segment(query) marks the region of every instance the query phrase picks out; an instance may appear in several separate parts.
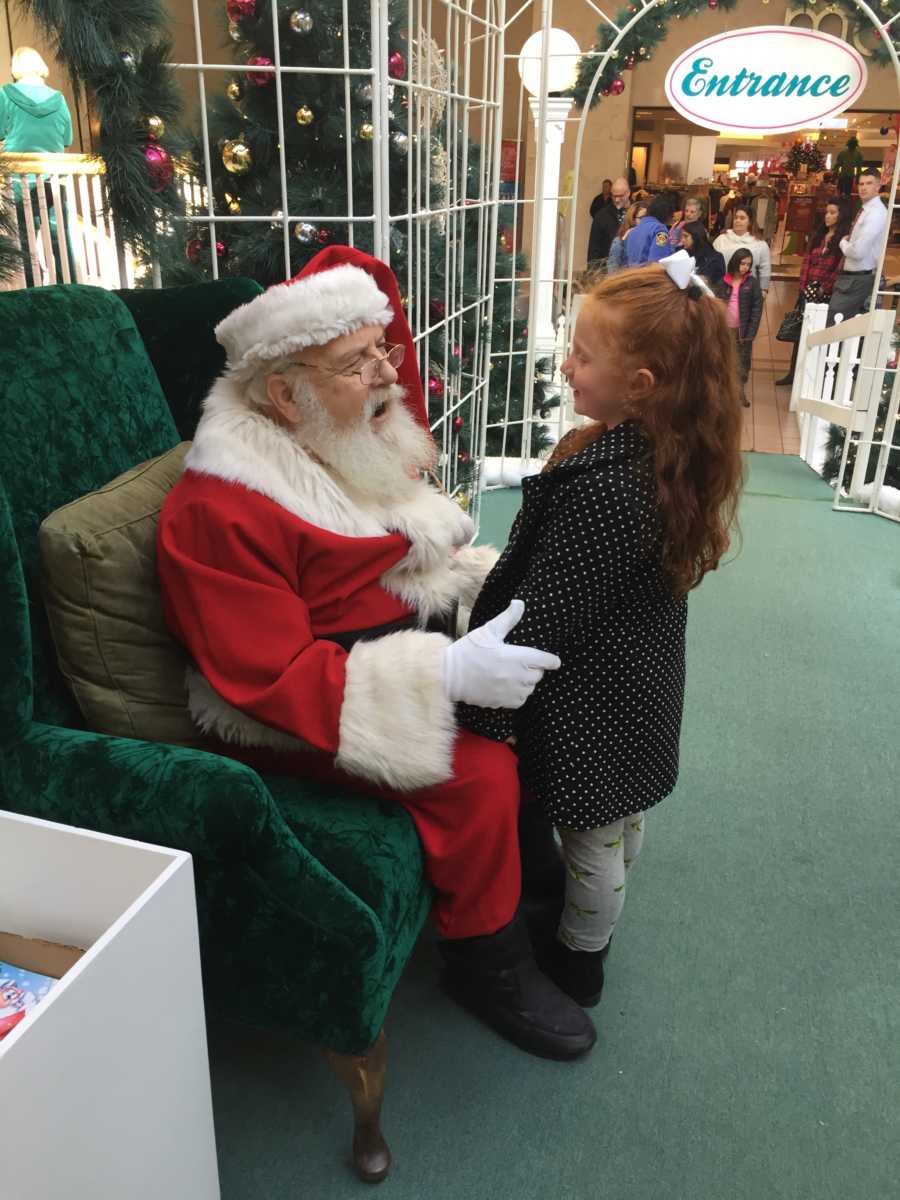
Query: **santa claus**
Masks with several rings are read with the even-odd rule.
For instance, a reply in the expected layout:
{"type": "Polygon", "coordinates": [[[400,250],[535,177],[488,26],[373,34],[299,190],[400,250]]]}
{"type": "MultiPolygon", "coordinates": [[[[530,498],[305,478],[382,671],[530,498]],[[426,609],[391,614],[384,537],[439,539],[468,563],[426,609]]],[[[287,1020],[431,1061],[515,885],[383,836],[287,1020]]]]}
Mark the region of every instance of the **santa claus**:
{"type": "Polygon", "coordinates": [[[514,751],[457,727],[454,704],[518,708],[558,659],[539,650],[504,644],[524,606],[517,600],[497,619],[455,642],[442,631],[457,602],[470,607],[497,554],[470,545],[474,530],[468,515],[423,477],[436,460],[411,338],[390,268],[358,251],[336,246],[320,253],[297,277],[232,312],[215,330],[227,356],[226,371],[209,392],[181,480],[167,498],[158,527],[158,563],[167,621],[195,662],[189,677],[189,706],[197,724],[229,753],[257,767],[341,783],[405,806],[416,825],[435,897],[434,910],[449,993],[520,1047],[541,1055],[566,1060],[589,1050],[597,1036],[588,1015],[538,970],[519,908],[521,880],[517,828],[519,789],[514,751]]]}

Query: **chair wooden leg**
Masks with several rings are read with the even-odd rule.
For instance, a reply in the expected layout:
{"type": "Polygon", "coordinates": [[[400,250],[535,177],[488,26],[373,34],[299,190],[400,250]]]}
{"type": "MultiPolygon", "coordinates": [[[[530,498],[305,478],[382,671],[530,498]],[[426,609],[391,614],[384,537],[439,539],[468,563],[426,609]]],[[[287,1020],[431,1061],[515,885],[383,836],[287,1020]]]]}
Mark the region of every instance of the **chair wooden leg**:
{"type": "Polygon", "coordinates": [[[391,1154],[380,1130],[380,1115],[384,1092],[387,1057],[387,1041],[383,1029],[371,1049],[365,1055],[348,1055],[326,1050],[325,1055],[332,1070],[348,1089],[354,1114],[353,1165],[361,1180],[375,1183],[383,1181],[388,1175],[391,1164],[391,1154]]]}

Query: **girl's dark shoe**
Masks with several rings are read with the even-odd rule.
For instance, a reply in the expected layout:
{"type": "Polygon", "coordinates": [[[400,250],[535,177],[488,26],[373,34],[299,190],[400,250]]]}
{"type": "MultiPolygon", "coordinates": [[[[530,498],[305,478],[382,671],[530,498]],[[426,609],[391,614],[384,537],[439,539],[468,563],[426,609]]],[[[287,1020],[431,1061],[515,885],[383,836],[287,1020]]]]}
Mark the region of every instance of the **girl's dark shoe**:
{"type": "Polygon", "coordinates": [[[572,949],[557,939],[548,950],[540,965],[545,972],[562,991],[583,1007],[593,1007],[600,1001],[604,983],[604,962],[609,950],[609,945],[598,951],[581,951],[572,949]]]}
{"type": "Polygon", "coordinates": [[[794,379],[793,374],[790,374],[776,381],[775,382],[775,386],[789,386],[793,384],[794,379]]]}

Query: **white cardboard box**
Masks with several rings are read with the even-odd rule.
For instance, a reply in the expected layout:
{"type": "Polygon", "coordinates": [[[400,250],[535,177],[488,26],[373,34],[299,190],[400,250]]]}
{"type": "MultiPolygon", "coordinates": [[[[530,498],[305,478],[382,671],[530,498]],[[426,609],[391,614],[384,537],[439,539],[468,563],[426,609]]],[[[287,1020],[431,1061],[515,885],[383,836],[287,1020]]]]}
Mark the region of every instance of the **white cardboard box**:
{"type": "Polygon", "coordinates": [[[0,931],[84,948],[85,952],[37,1007],[0,1042],[0,1091],[4,1097],[0,1128],[0,1160],[5,1193],[51,1200],[218,1200],[219,1194],[191,857],[185,853],[98,834],[0,811],[0,931]]]}

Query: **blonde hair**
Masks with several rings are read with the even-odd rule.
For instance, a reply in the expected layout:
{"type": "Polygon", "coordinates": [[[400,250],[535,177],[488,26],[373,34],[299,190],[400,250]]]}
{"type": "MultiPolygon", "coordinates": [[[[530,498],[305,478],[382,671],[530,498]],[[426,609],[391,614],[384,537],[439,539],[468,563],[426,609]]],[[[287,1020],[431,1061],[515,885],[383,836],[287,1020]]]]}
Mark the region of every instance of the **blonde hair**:
{"type": "Polygon", "coordinates": [[[31,76],[39,76],[45,80],[49,74],[49,68],[40,54],[30,46],[22,46],[15,50],[12,57],[10,72],[14,81],[31,76]]]}

